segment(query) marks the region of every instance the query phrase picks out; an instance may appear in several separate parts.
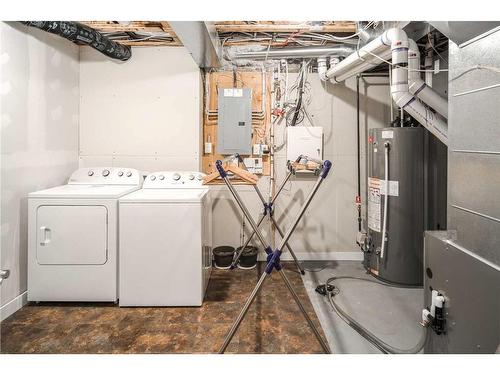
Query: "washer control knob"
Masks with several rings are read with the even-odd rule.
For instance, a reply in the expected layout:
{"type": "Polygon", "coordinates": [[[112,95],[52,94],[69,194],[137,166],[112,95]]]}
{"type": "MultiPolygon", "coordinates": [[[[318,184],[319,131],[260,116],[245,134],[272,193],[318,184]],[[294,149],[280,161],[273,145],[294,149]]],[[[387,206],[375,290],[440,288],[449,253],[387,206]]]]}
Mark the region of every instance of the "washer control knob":
{"type": "Polygon", "coordinates": [[[203,180],[201,179],[203,178],[201,174],[199,174],[198,176],[197,174],[197,179],[199,180],[203,180]]]}
{"type": "Polygon", "coordinates": [[[194,180],[195,176],[192,174],[191,174],[188,176],[189,180],[194,180]]]}
{"type": "Polygon", "coordinates": [[[165,176],[164,178],[164,175],[160,175],[159,178],[160,180],[164,180],[165,176]]]}
{"type": "Polygon", "coordinates": [[[93,170],[89,170],[88,175],[89,176],[93,176],[94,175],[94,171],[93,170]]]}
{"type": "Polygon", "coordinates": [[[118,174],[119,177],[122,177],[124,173],[122,172],[124,171],[119,171],[118,174]]]}
{"type": "Polygon", "coordinates": [[[103,170],[102,174],[105,178],[106,177],[110,174],[110,171],[106,169],[104,170],[103,170]]]}
{"type": "Polygon", "coordinates": [[[130,171],[129,170],[126,174],[127,177],[131,177],[132,176],[132,172],[130,171]]]}
{"type": "Polygon", "coordinates": [[[172,177],[175,181],[178,181],[181,177],[179,173],[174,173],[172,177]]]}
{"type": "Polygon", "coordinates": [[[156,180],[156,176],[154,175],[152,175],[150,179],[153,181],[156,180]]]}

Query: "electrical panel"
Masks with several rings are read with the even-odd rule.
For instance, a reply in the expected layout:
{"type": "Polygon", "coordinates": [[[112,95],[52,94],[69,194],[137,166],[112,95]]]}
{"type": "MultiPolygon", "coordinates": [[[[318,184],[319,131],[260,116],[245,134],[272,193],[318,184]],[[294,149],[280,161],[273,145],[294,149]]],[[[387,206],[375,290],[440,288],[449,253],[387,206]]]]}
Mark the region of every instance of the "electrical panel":
{"type": "Polygon", "coordinates": [[[252,89],[248,88],[220,88],[218,94],[218,117],[217,140],[217,153],[224,155],[238,153],[242,155],[250,155],[252,152],[252,89]]]}
{"type": "Polygon", "coordinates": [[[307,156],[318,159],[323,159],[323,127],[299,126],[289,126],[287,129],[287,160],[294,160],[301,155],[307,156]]]}

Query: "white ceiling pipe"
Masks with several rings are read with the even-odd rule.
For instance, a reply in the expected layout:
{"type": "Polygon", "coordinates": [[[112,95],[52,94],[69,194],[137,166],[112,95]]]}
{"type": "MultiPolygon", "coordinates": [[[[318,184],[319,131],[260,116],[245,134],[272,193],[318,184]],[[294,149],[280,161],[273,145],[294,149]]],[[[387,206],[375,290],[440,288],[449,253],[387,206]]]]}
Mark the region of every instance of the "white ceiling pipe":
{"type": "Polygon", "coordinates": [[[408,62],[409,74],[408,73],[409,87],[409,91],[415,96],[431,107],[444,117],[448,119],[448,101],[442,97],[430,87],[421,79],[420,71],[420,53],[417,45],[415,41],[409,38],[408,62]]]}
{"type": "MultiPolygon", "coordinates": [[[[373,58],[375,59],[370,61],[359,65],[359,66],[352,70],[344,74],[340,75],[336,77],[336,81],[341,82],[346,79],[374,68],[384,62],[378,58],[373,58]]],[[[377,56],[385,60],[390,60],[392,55],[391,49],[382,54],[377,56]]]]}
{"type": "Polygon", "coordinates": [[[319,77],[321,81],[327,81],[326,75],[327,67],[327,63],[326,58],[322,57],[317,59],[317,69],[319,77]]]}
{"type": "Polygon", "coordinates": [[[395,103],[402,108],[446,145],[448,144],[447,131],[447,125],[445,121],[432,112],[409,91],[408,80],[408,45],[407,41],[400,47],[392,48],[392,71],[391,94],[395,103]]]}
{"type": "Polygon", "coordinates": [[[340,82],[352,76],[379,64],[383,62],[383,61],[373,55],[376,55],[381,57],[386,55],[387,51],[401,46],[407,42],[407,38],[406,34],[403,30],[396,28],[392,28],[387,30],[378,37],[354,53],[345,58],[342,62],[330,68],[326,73],[326,77],[334,82],[340,82]]]}

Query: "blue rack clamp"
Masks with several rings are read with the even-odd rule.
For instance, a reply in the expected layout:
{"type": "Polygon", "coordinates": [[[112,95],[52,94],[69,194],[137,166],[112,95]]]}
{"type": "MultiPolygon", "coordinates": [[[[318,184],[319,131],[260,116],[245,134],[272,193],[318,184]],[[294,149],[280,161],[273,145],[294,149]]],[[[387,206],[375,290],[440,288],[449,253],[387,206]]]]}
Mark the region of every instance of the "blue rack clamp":
{"type": "MultiPolygon", "coordinates": [[[[267,260],[267,264],[265,270],[266,274],[271,274],[274,268],[278,271],[282,269],[282,267],[280,261],[280,257],[282,253],[282,251],[278,249],[277,248],[274,252],[268,253],[267,260]]],[[[266,251],[267,253],[267,248],[266,251]]]]}
{"type": "Polygon", "coordinates": [[[221,177],[222,178],[228,177],[227,176],[227,172],[225,171],[221,160],[217,160],[216,163],[216,167],[221,177]]]}
{"type": "Polygon", "coordinates": [[[325,160],[323,164],[323,167],[321,171],[320,176],[324,179],[326,178],[332,166],[332,164],[329,160],[325,160]]]}
{"type": "Polygon", "coordinates": [[[273,203],[271,202],[267,203],[267,202],[263,204],[264,208],[264,210],[263,215],[266,216],[268,212],[271,217],[273,214],[273,203]]]}

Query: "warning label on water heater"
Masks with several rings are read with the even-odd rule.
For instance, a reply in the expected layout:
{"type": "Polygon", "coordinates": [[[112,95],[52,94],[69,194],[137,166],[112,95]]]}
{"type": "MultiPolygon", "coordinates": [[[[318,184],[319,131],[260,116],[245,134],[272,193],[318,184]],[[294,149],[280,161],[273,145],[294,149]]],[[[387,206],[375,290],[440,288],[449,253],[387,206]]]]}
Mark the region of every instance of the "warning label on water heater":
{"type": "Polygon", "coordinates": [[[368,227],[373,230],[379,232],[381,231],[381,196],[386,194],[388,189],[388,195],[396,197],[399,196],[399,182],[388,180],[389,189],[386,188],[385,180],[381,180],[377,178],[368,178],[368,227]]]}
{"type": "Polygon", "coordinates": [[[381,186],[380,179],[374,178],[369,178],[368,181],[368,227],[373,230],[379,232],[381,231],[381,186]]]}

